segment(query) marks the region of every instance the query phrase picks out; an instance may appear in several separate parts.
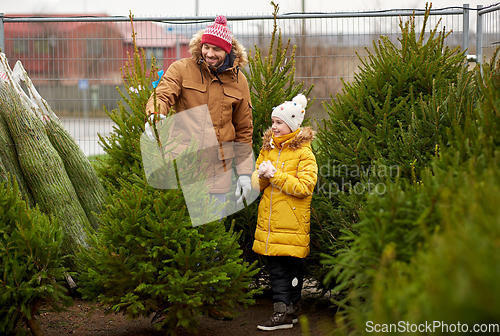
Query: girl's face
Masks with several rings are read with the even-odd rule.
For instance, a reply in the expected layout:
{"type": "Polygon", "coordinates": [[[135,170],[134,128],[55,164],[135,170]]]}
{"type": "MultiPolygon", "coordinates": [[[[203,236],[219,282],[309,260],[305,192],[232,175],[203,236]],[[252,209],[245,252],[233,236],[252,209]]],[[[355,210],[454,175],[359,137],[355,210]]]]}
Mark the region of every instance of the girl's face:
{"type": "Polygon", "coordinates": [[[287,124],[281,119],[277,117],[272,117],[272,130],[274,134],[275,137],[287,135],[287,134],[291,133],[291,130],[287,124]]]}

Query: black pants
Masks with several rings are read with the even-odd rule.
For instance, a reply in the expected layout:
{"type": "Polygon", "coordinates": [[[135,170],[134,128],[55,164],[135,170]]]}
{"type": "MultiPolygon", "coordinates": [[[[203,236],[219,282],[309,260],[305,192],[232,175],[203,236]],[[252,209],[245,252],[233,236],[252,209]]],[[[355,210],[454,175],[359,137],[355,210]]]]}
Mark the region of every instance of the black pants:
{"type": "Polygon", "coordinates": [[[303,283],[303,260],[299,258],[287,256],[268,256],[268,265],[273,293],[273,302],[283,302],[288,305],[291,302],[295,304],[300,300],[303,283]]]}

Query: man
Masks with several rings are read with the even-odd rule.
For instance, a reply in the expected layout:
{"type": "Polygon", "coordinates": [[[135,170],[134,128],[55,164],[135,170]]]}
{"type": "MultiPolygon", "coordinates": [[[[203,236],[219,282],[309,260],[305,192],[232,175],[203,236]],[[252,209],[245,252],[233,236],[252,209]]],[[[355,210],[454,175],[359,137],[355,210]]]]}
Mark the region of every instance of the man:
{"type": "MultiPolygon", "coordinates": [[[[196,33],[190,41],[189,50],[192,56],[175,62],[169,67],[156,88],[156,99],[157,111],[162,119],[172,107],[176,113],[206,105],[211,118],[213,128],[219,144],[218,153],[208,159],[208,163],[214,168],[208,170],[209,178],[213,178],[209,192],[221,202],[225,202],[225,194],[230,190],[231,180],[224,172],[231,170],[233,157],[235,160],[238,177],[236,195],[240,204],[251,190],[250,176],[254,169],[252,160],[247,160],[251,153],[253,128],[252,119],[252,109],[247,79],[239,69],[248,63],[247,55],[245,49],[233,36],[227,25],[227,19],[223,16],[218,16],[213,24],[208,25],[206,29],[196,33]]],[[[149,117],[156,110],[152,95],[146,105],[146,112],[149,117]]],[[[146,123],[146,129],[150,124],[146,123]]]]}

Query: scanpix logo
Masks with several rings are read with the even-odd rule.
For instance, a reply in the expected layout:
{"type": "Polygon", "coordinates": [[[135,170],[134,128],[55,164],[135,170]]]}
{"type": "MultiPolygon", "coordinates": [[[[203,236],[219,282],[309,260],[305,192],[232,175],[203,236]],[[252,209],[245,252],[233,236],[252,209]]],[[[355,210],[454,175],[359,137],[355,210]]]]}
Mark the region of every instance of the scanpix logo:
{"type": "MultiPolygon", "coordinates": [[[[215,132],[207,105],[176,113],[156,123],[156,135],[152,138],[145,132],[140,138],[141,151],[145,174],[149,185],[158,189],[181,189],[184,197],[193,226],[197,226],[214,221],[238,211],[244,208],[244,203],[238,204],[234,196],[237,185],[237,172],[240,167],[255,167],[255,162],[251,145],[239,142],[229,142],[219,143],[215,132]]],[[[247,206],[256,200],[259,193],[253,189],[245,198],[247,206]]]]}
{"type": "Polygon", "coordinates": [[[380,195],[387,193],[386,183],[380,181],[387,178],[394,178],[400,175],[400,167],[396,165],[386,166],[388,165],[371,165],[367,166],[359,165],[336,165],[329,163],[321,165],[318,169],[319,178],[316,187],[315,192],[325,195],[333,196],[342,193],[355,194],[359,195],[367,193],[374,193],[380,195]],[[378,181],[375,183],[371,179],[378,181]]]}

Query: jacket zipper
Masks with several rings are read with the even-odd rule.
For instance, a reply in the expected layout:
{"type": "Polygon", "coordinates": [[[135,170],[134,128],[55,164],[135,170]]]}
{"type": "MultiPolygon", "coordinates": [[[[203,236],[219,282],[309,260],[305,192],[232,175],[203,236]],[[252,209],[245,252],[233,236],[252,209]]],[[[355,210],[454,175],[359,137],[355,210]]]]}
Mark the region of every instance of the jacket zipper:
{"type": "MultiPolygon", "coordinates": [[[[270,235],[271,228],[270,226],[272,210],[272,204],[273,190],[274,188],[271,184],[270,208],[269,209],[268,228],[268,235],[266,241],[265,253],[267,256],[268,252],[268,246],[270,235]]],[[[277,169],[282,148],[281,150],[280,148],[278,155],[278,156],[275,169],[276,168],[277,169]]]]}

